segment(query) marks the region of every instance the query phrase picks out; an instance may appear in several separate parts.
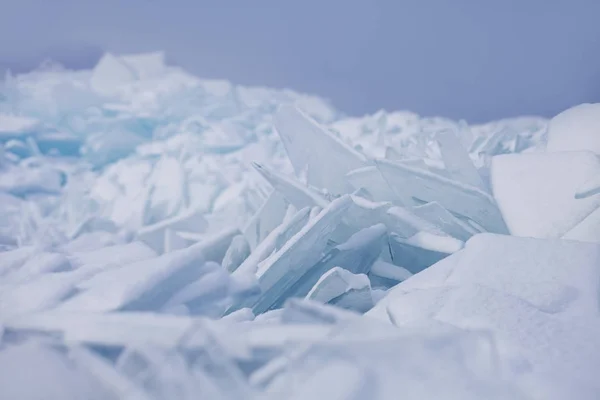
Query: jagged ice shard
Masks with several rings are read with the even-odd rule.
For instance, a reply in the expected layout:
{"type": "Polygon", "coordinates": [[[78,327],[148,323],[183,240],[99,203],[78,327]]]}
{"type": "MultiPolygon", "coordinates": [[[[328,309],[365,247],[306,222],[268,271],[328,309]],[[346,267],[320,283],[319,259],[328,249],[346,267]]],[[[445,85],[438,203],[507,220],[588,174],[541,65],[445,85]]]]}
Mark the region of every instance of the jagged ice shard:
{"type": "Polygon", "coordinates": [[[224,81],[205,81],[165,64],[164,53],[105,55],[93,70],[75,72],[52,68],[5,79],[0,86],[0,399],[8,399],[290,399],[383,400],[410,399],[495,399],[594,400],[600,398],[600,251],[600,104],[585,104],[566,111],[549,121],[539,118],[520,118],[475,125],[405,112],[381,112],[360,118],[345,117],[320,98],[285,90],[239,87],[224,81]]]}

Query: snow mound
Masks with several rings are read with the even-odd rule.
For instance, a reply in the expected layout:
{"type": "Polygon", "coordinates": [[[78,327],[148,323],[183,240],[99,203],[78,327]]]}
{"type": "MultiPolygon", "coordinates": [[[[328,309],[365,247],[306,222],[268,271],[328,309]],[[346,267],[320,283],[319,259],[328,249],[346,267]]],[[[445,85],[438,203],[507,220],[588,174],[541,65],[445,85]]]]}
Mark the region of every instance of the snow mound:
{"type": "Polygon", "coordinates": [[[322,99],[285,90],[239,87],[223,81],[204,81],[166,64],[163,53],[105,55],[93,70],[76,72],[47,68],[4,80],[0,92],[0,398],[207,399],[566,399],[598,399],[600,389],[594,374],[600,366],[600,198],[595,106],[578,107],[548,122],[539,118],[520,118],[472,126],[463,121],[421,117],[410,112],[380,112],[360,118],[347,118],[322,99]]]}

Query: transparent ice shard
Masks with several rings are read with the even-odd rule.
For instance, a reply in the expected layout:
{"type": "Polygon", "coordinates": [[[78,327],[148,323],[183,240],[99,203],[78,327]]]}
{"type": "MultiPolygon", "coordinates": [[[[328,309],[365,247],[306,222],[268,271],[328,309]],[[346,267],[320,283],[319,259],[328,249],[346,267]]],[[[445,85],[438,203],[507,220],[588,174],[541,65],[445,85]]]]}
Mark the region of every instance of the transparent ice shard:
{"type": "Polygon", "coordinates": [[[186,173],[179,161],[172,157],[163,157],[156,163],[152,172],[146,183],[152,188],[150,195],[150,201],[146,216],[147,223],[154,223],[173,216],[186,206],[185,177],[186,173]]]}
{"type": "Polygon", "coordinates": [[[340,194],[349,193],[351,190],[346,182],[345,177],[348,172],[367,165],[367,161],[364,156],[323,128],[296,107],[291,105],[282,105],[275,116],[274,124],[297,174],[307,169],[308,184],[314,187],[326,189],[333,194],[340,194]]]}
{"type": "Polygon", "coordinates": [[[181,231],[197,233],[201,233],[205,231],[208,226],[203,210],[191,209],[174,217],[163,220],[155,224],[145,226],[138,230],[136,234],[137,238],[145,243],[160,254],[164,251],[165,235],[166,230],[169,229],[176,231],[181,231]]]}
{"type": "Polygon", "coordinates": [[[231,243],[223,259],[222,264],[223,268],[229,272],[233,272],[242,264],[245,259],[247,259],[251,252],[250,247],[244,235],[238,235],[233,238],[231,243]]]}
{"type": "Polygon", "coordinates": [[[165,61],[165,53],[161,51],[162,52],[155,52],[124,55],[120,56],[119,59],[132,69],[135,73],[137,78],[141,80],[151,79],[159,77],[165,73],[166,66],[165,61]]]}
{"type": "Polygon", "coordinates": [[[367,166],[349,172],[346,176],[346,178],[351,185],[356,189],[365,189],[371,197],[373,201],[390,201],[399,205],[403,204],[400,197],[395,194],[381,175],[376,166],[367,166]]]}
{"type": "Polygon", "coordinates": [[[435,174],[427,171],[411,167],[398,162],[393,162],[386,160],[376,160],[377,165],[386,180],[397,193],[404,193],[416,199],[426,202],[437,202],[450,211],[468,217],[492,232],[505,233],[507,229],[493,197],[477,188],[435,174]]]}
{"type": "Polygon", "coordinates": [[[245,273],[256,274],[260,263],[272,254],[276,254],[275,250],[282,247],[288,240],[296,235],[309,221],[309,215],[310,211],[307,207],[299,211],[289,220],[283,223],[273,230],[269,234],[244,261],[236,270],[234,275],[247,274],[245,273]]]}
{"type": "Polygon", "coordinates": [[[590,152],[559,152],[555,153],[546,153],[494,156],[491,171],[493,192],[504,217],[513,235],[543,238],[558,238],[579,223],[600,206],[600,195],[577,199],[575,194],[587,178],[600,174],[600,162],[595,154],[590,152]]]}
{"type": "Polygon", "coordinates": [[[257,163],[253,163],[254,168],[272,185],[274,189],[282,194],[290,204],[294,205],[298,209],[317,206],[324,207],[328,204],[328,201],[319,193],[315,190],[290,177],[286,177],[271,170],[257,163]]]}
{"type": "Polygon", "coordinates": [[[164,252],[167,253],[177,250],[183,249],[189,246],[190,243],[185,239],[177,232],[172,229],[168,228],[164,231],[164,252]]]}
{"type": "Polygon", "coordinates": [[[395,282],[401,282],[411,277],[413,274],[406,269],[400,266],[395,265],[384,261],[378,258],[371,267],[370,274],[375,276],[391,280],[395,282]]]}
{"type": "Polygon", "coordinates": [[[221,263],[234,237],[235,237],[241,233],[239,229],[234,227],[235,228],[227,228],[215,233],[207,234],[198,234],[190,232],[185,232],[181,231],[176,233],[183,239],[187,240],[189,245],[197,245],[203,249],[204,257],[206,261],[214,261],[218,263],[221,263]]]}
{"type": "Polygon", "coordinates": [[[387,217],[384,221],[390,232],[394,233],[400,237],[405,238],[409,238],[422,231],[428,232],[442,236],[447,236],[440,227],[418,216],[409,209],[402,207],[393,207],[387,210],[387,217]]]}
{"type": "Polygon", "coordinates": [[[243,230],[243,233],[248,242],[252,250],[256,249],[259,243],[263,241],[272,230],[279,226],[285,217],[288,206],[284,196],[274,189],[262,206],[249,221],[243,230]]]}
{"type": "Polygon", "coordinates": [[[476,168],[471,160],[467,151],[462,145],[458,136],[452,130],[447,130],[437,133],[436,140],[439,146],[446,171],[452,179],[486,191],[488,191],[483,181],[476,168]]]}
{"type": "Polygon", "coordinates": [[[373,300],[371,296],[371,288],[369,278],[363,274],[354,274],[340,267],[334,267],[323,274],[307,295],[306,298],[327,304],[328,303],[342,308],[364,313],[373,307],[373,300]]]}
{"type": "Polygon", "coordinates": [[[351,236],[346,242],[334,247],[326,253],[315,263],[310,266],[307,262],[301,269],[292,264],[291,269],[278,281],[272,284],[265,277],[270,278],[274,275],[281,272],[277,270],[271,271],[271,268],[284,268],[272,263],[261,276],[259,272],[259,281],[262,291],[261,295],[253,307],[253,313],[258,314],[273,308],[282,307],[286,299],[293,297],[305,297],[324,273],[336,266],[341,267],[355,274],[366,274],[381,252],[384,242],[387,238],[387,230],[383,224],[379,224],[360,231],[351,236]]]}
{"type": "Polygon", "coordinates": [[[347,195],[339,198],[330,203],[315,219],[311,220],[278,251],[268,259],[268,263],[261,266],[258,276],[262,294],[256,303],[240,304],[236,308],[242,308],[254,304],[253,311],[257,314],[268,310],[276,301],[280,300],[280,295],[285,292],[312,266],[321,258],[323,252],[327,246],[327,241],[351,204],[351,199],[347,195]],[[273,289],[278,293],[271,293],[273,289]]]}
{"type": "Polygon", "coordinates": [[[395,234],[391,234],[389,242],[392,262],[405,268],[412,273],[415,274],[443,259],[454,252],[459,250],[463,243],[450,237],[432,235],[425,232],[421,232],[408,239],[402,238],[395,234]]]}
{"type": "Polygon", "coordinates": [[[115,56],[109,53],[106,53],[97,64],[92,73],[90,80],[90,87],[95,91],[104,95],[113,95],[124,85],[134,82],[137,78],[133,69],[122,60],[115,56]]]}
{"type": "Polygon", "coordinates": [[[412,208],[411,210],[415,215],[428,221],[440,228],[445,233],[460,240],[465,241],[475,234],[480,233],[470,225],[455,216],[437,202],[432,202],[412,208]]]}
{"type": "Polygon", "coordinates": [[[179,305],[185,305],[188,311],[192,315],[202,315],[216,318],[221,317],[226,308],[224,302],[227,298],[229,293],[229,274],[218,264],[214,262],[208,262],[202,267],[204,274],[195,281],[183,287],[170,298],[166,303],[164,307],[169,308],[179,305]]]}

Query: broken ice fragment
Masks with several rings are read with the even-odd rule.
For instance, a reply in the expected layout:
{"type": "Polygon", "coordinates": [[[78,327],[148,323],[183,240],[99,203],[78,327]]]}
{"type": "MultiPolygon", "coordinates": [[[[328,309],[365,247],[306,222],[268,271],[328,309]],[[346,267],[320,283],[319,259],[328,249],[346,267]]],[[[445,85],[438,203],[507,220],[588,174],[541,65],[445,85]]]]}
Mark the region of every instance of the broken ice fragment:
{"type": "Polygon", "coordinates": [[[411,239],[404,239],[394,234],[390,235],[390,248],[393,263],[402,266],[412,273],[415,274],[432,265],[451,254],[462,246],[462,242],[452,238],[433,235],[420,232],[419,235],[411,239]],[[425,238],[425,234],[431,240],[420,240],[425,238]]]}
{"type": "Polygon", "coordinates": [[[283,195],[274,189],[265,202],[250,220],[244,229],[243,233],[249,244],[253,251],[261,241],[262,242],[273,229],[280,225],[286,214],[288,208],[288,204],[283,195]]]}
{"type": "Polygon", "coordinates": [[[457,135],[452,130],[446,130],[438,133],[435,137],[438,143],[444,163],[445,169],[449,174],[451,178],[455,180],[483,190],[487,190],[482,179],[470,158],[467,151],[462,145],[457,135]]]}
{"type": "Polygon", "coordinates": [[[437,202],[431,202],[423,205],[412,208],[411,211],[417,216],[432,223],[441,229],[445,233],[460,240],[465,241],[472,236],[479,232],[467,223],[461,220],[455,216],[437,202]]]}
{"type": "Polygon", "coordinates": [[[312,188],[308,187],[291,177],[286,177],[271,170],[257,163],[252,163],[253,167],[272,185],[274,189],[282,194],[286,199],[290,203],[298,209],[309,207],[318,206],[323,207],[329,203],[322,195],[312,188]]]}
{"type": "Polygon", "coordinates": [[[294,265],[284,267],[285,264],[271,264],[258,279],[263,293],[254,305],[253,310],[255,314],[261,313],[273,308],[281,307],[288,298],[306,296],[322,275],[332,268],[338,266],[356,274],[366,274],[381,252],[384,242],[387,237],[387,230],[383,224],[379,224],[360,231],[351,236],[349,240],[331,249],[316,262],[310,263],[304,262],[301,268],[294,265]],[[271,278],[271,275],[283,273],[279,269],[288,268],[288,273],[273,285],[263,277],[271,278]]]}
{"type": "Polygon", "coordinates": [[[224,269],[231,273],[237,269],[250,254],[250,247],[244,235],[238,235],[233,238],[231,243],[223,259],[222,264],[224,269]]]}
{"type": "Polygon", "coordinates": [[[288,240],[299,232],[309,221],[309,215],[310,211],[307,207],[299,211],[289,220],[284,222],[272,231],[256,248],[235,271],[234,275],[238,275],[246,273],[255,274],[258,269],[259,263],[266,259],[269,255],[274,254],[277,247],[285,244],[288,240]]]}
{"type": "Polygon", "coordinates": [[[165,239],[165,233],[167,229],[178,231],[201,233],[206,230],[208,224],[205,218],[202,210],[190,209],[174,217],[164,220],[152,225],[145,226],[138,230],[136,235],[139,240],[142,241],[159,253],[164,252],[165,239]]]}
{"type": "Polygon", "coordinates": [[[110,95],[114,94],[124,85],[134,82],[137,78],[135,73],[131,67],[127,65],[124,61],[109,53],[106,53],[100,60],[94,69],[90,81],[91,88],[98,93],[105,95],[110,95]]]}
{"type": "Polygon", "coordinates": [[[394,193],[382,176],[376,166],[366,166],[349,172],[346,176],[346,178],[351,185],[356,189],[365,189],[371,197],[373,201],[390,201],[399,204],[403,204],[401,198],[394,193]]]}
{"type": "Polygon", "coordinates": [[[370,274],[383,278],[389,279],[397,282],[401,282],[411,277],[413,274],[409,271],[403,267],[388,263],[379,259],[372,265],[370,270],[370,274]]]}
{"type": "Polygon", "coordinates": [[[215,318],[221,317],[224,310],[224,304],[218,304],[228,296],[229,274],[218,264],[214,262],[208,262],[201,268],[205,273],[195,281],[190,283],[182,288],[167,301],[164,307],[167,308],[182,304],[185,305],[191,315],[202,315],[215,318]]]}
{"type": "Polygon", "coordinates": [[[334,267],[321,276],[321,277],[306,296],[307,299],[314,300],[326,304],[328,303],[346,309],[353,310],[359,312],[365,312],[373,307],[373,300],[371,296],[371,288],[369,278],[363,274],[354,274],[340,267],[334,267]]]}
{"type": "Polygon", "coordinates": [[[404,193],[414,198],[427,202],[437,202],[442,206],[452,212],[468,217],[492,232],[505,233],[507,229],[493,197],[478,188],[423,170],[408,166],[401,163],[387,160],[377,160],[376,164],[385,179],[397,193],[404,193]]]}
{"type": "Polygon", "coordinates": [[[181,231],[176,234],[188,242],[188,246],[196,243],[202,247],[205,260],[208,261],[214,261],[218,263],[221,263],[234,237],[241,233],[238,228],[227,228],[221,231],[207,235],[181,231]]]}
{"type": "Polygon", "coordinates": [[[342,194],[349,193],[351,189],[344,178],[348,172],[367,165],[367,161],[364,156],[326,130],[296,107],[291,105],[282,105],[275,116],[274,124],[297,174],[307,169],[308,184],[315,187],[328,190],[332,194],[342,194]]]}
{"type": "MultiPolygon", "coordinates": [[[[303,274],[321,258],[323,252],[327,246],[327,240],[341,221],[346,211],[351,206],[351,200],[349,196],[345,195],[333,201],[315,218],[311,220],[278,251],[268,259],[268,263],[262,265],[258,274],[260,287],[263,292],[257,303],[254,303],[253,311],[258,314],[257,310],[266,311],[276,301],[280,300],[280,295],[291,287],[303,274]],[[275,289],[278,294],[270,293],[271,289],[275,289]]],[[[253,300],[247,304],[238,304],[236,310],[253,304],[253,300]]],[[[306,217],[309,209],[305,209],[306,217]]],[[[242,270],[241,266],[236,273],[242,270]]]]}

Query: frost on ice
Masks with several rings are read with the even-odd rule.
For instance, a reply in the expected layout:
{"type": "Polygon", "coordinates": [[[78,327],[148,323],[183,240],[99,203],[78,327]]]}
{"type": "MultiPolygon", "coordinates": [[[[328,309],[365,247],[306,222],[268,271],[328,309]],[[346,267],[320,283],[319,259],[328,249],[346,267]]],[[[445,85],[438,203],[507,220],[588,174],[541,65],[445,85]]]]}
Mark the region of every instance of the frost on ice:
{"type": "Polygon", "coordinates": [[[600,163],[600,104],[586,104],[563,112],[551,120],[522,118],[475,125],[405,112],[381,112],[361,118],[347,118],[319,98],[284,90],[238,87],[223,81],[203,81],[166,64],[162,53],[121,56],[107,53],[93,70],[73,72],[48,68],[4,80],[0,90],[0,398],[14,399],[279,399],[536,399],[599,399],[600,385],[594,374],[600,367],[600,163]]]}

